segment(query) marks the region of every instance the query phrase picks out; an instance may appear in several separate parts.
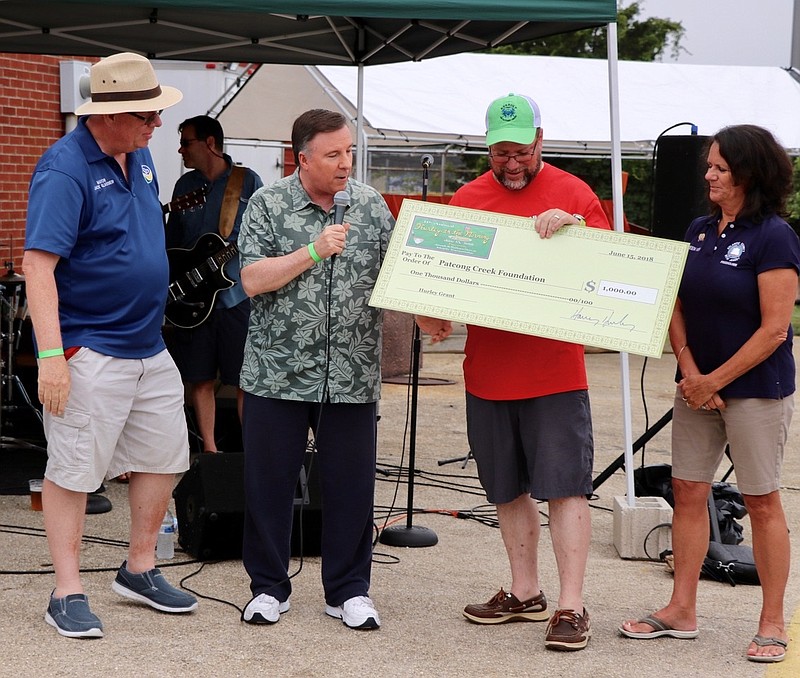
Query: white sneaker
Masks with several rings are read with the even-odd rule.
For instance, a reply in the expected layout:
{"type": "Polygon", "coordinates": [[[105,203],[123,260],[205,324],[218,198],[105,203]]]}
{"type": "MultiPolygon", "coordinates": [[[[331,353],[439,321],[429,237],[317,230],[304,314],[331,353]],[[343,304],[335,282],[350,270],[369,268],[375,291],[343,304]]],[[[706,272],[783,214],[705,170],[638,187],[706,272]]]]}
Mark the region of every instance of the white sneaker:
{"type": "Polygon", "coordinates": [[[245,608],[242,614],[241,620],[250,624],[273,624],[279,621],[281,614],[289,610],[290,604],[288,598],[285,602],[280,602],[275,598],[267,594],[259,594],[250,601],[245,608]]]}
{"type": "Polygon", "coordinates": [[[346,600],[341,606],[335,607],[326,605],[326,614],[335,618],[341,619],[346,626],[353,629],[370,630],[380,628],[380,619],[372,601],[368,596],[358,596],[346,600]]]}

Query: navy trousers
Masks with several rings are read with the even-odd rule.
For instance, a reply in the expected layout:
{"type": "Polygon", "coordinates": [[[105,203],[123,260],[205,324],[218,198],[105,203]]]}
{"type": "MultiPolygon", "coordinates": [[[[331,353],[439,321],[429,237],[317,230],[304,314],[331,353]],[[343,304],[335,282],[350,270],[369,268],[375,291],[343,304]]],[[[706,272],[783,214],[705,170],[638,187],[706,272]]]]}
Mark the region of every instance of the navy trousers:
{"type": "Polygon", "coordinates": [[[353,596],[368,595],[371,571],[376,453],[376,403],[358,404],[315,403],[267,398],[244,393],[243,422],[245,505],[243,564],[251,580],[251,590],[254,596],[265,593],[282,602],[288,599],[292,585],[288,575],[295,494],[310,430],[316,442],[315,469],[320,480],[322,509],[322,581],[327,605],[338,606],[353,596]]]}

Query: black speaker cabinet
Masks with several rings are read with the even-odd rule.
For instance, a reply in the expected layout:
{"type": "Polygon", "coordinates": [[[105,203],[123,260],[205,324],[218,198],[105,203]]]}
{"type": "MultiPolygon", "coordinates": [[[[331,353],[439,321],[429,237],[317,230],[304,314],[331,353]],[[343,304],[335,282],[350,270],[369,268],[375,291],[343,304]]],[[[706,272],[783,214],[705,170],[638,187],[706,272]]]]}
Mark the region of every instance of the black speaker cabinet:
{"type": "Polygon", "coordinates": [[[201,560],[220,560],[241,558],[244,512],[243,453],[203,454],[197,457],[176,487],[173,493],[178,521],[178,542],[186,552],[201,560]]]}
{"type": "Polygon", "coordinates": [[[652,232],[654,236],[676,240],[682,240],[690,222],[696,217],[708,213],[707,187],[704,177],[706,166],[706,160],[703,150],[708,137],[699,135],[661,136],[656,149],[656,163],[655,170],[652,232]]]}
{"type": "MultiPolygon", "coordinates": [[[[178,542],[187,553],[201,560],[241,559],[244,516],[244,454],[240,453],[200,454],[180,481],[173,492],[178,522],[178,542]]],[[[314,454],[307,452],[296,492],[291,556],[315,556],[321,553],[321,504],[318,478],[314,466],[314,454]]]]}

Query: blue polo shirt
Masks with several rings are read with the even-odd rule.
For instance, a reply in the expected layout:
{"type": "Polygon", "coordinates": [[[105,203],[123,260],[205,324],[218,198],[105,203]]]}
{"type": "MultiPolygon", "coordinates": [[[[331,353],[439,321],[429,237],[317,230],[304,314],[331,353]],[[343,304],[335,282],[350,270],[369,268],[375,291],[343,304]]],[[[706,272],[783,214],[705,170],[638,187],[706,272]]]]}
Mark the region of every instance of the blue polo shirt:
{"type": "Polygon", "coordinates": [[[168,280],[168,266],[164,244],[164,226],[152,156],[147,148],[127,153],[127,181],[115,159],[103,153],[86,126],[86,118],[81,118],[76,128],[47,149],[37,164],[30,183],[25,248],[45,251],[60,256],[55,272],[59,303],[59,317],[64,347],[85,346],[103,354],[123,358],[142,358],[154,355],[165,348],[161,333],[168,280]]]}
{"type": "MultiPolygon", "coordinates": [[[[757,276],[763,272],[778,268],[791,268],[800,272],[800,241],[790,226],[780,217],[772,215],[759,224],[741,218],[728,224],[722,234],[717,235],[717,217],[700,217],[691,223],[684,239],[691,244],[678,296],[681,302],[686,325],[687,343],[701,372],[709,373],[732,357],[760,326],[761,318],[757,276]]],[[[786,340],[765,360],[723,388],[720,393],[723,398],[763,398],[778,399],[795,392],[795,366],[792,354],[793,331],[790,324],[786,340]]]]}

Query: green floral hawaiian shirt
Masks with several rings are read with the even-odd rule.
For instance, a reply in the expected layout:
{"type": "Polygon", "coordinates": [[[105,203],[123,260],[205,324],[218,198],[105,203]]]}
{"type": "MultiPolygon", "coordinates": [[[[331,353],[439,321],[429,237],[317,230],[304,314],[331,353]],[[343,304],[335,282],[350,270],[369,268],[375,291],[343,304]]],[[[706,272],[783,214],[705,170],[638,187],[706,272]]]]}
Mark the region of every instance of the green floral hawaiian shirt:
{"type": "MultiPolygon", "coordinates": [[[[351,201],[344,220],[350,224],[344,251],[332,261],[324,259],[279,290],[258,295],[252,299],[249,328],[240,380],[242,390],[264,397],[315,402],[356,403],[374,402],[380,397],[381,310],[368,305],[395,221],[382,197],[374,188],[350,179],[347,186],[351,201]]],[[[285,256],[313,241],[332,220],[331,215],[312,202],[295,173],[259,190],[253,195],[243,216],[238,242],[242,268],[265,257],[285,256]]]]}

